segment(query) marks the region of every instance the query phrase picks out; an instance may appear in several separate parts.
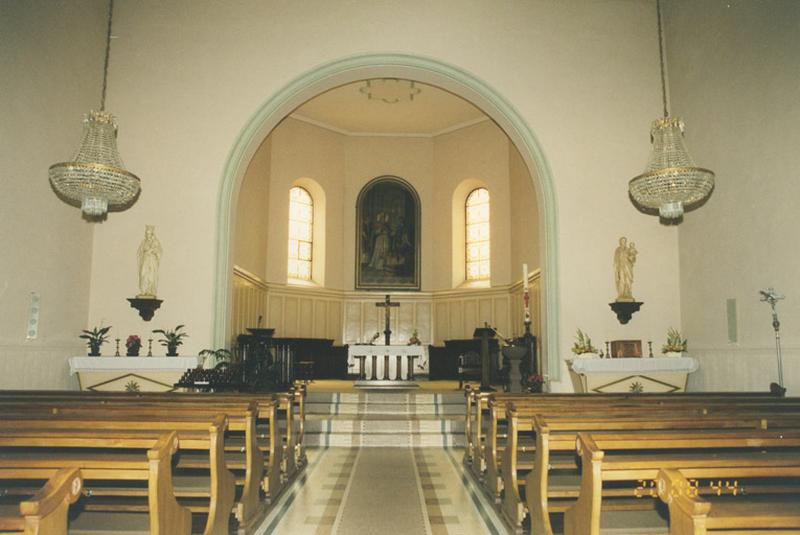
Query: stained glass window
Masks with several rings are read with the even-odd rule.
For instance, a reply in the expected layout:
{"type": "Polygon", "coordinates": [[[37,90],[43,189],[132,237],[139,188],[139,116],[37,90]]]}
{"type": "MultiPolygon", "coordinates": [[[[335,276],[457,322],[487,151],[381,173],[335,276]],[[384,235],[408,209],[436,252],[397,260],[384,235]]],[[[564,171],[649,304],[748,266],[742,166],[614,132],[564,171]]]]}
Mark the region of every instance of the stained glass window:
{"type": "Polygon", "coordinates": [[[472,191],[467,198],[466,203],[466,280],[471,281],[486,280],[490,279],[490,199],[488,189],[480,188],[472,191]]]}
{"type": "Polygon", "coordinates": [[[293,187],[290,191],[289,218],[288,267],[288,279],[311,280],[312,268],[313,222],[313,201],[310,195],[303,187],[293,187]]]}

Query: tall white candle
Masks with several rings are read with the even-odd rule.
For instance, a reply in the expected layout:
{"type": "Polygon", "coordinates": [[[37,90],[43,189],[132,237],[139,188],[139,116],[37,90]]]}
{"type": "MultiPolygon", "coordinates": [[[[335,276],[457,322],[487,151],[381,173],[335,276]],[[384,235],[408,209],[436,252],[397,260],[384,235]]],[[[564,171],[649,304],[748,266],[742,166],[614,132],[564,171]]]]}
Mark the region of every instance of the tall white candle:
{"type": "Polygon", "coordinates": [[[523,288],[526,289],[528,288],[528,267],[526,263],[524,263],[523,266],[523,288]]]}

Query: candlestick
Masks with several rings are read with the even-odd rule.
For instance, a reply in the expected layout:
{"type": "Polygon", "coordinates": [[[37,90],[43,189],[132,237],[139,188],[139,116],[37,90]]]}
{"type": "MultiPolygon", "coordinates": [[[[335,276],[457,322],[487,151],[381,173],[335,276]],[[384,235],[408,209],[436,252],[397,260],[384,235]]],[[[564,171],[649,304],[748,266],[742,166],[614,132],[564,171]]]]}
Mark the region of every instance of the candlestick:
{"type": "Polygon", "coordinates": [[[148,351],[147,355],[148,357],[152,357],[152,343],[153,339],[148,339],[148,351]]]}
{"type": "Polygon", "coordinates": [[[523,266],[523,287],[526,291],[528,288],[528,267],[526,263],[524,263],[523,266]]]}
{"type": "Polygon", "coordinates": [[[119,348],[120,338],[117,338],[115,339],[116,343],[116,349],[115,356],[120,356],[119,348]]]}

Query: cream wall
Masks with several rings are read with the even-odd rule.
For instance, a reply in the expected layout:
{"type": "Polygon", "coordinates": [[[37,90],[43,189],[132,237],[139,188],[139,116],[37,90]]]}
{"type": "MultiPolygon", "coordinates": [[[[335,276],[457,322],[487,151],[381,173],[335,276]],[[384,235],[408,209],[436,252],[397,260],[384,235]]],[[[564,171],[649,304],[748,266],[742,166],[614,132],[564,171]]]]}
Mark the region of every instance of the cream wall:
{"type": "MultiPolygon", "coordinates": [[[[352,55],[385,51],[431,57],[469,72],[503,95],[535,131],[553,176],[558,224],[558,294],[561,350],[568,348],[578,325],[597,338],[660,338],[667,326],[680,323],[676,228],[665,228],[631,208],[626,189],[627,179],[642,170],[648,150],[647,126],[660,110],[654,2],[622,0],[589,3],[581,0],[512,2],[442,0],[433,4],[417,0],[400,3],[336,3],[312,1],[219,3],[209,0],[139,1],[123,0],[117,3],[108,105],[121,119],[120,145],[127,165],[143,178],[143,194],[135,206],[94,229],[89,324],[104,320],[123,333],[185,323],[190,334],[183,352],[192,353],[211,344],[212,329],[217,210],[223,166],[241,130],[262,103],[295,78],[317,66],[352,55]],[[136,291],[134,255],[146,224],[155,224],[164,249],[159,294],[165,301],[152,323],[144,325],[125,300],[136,291]],[[621,327],[607,307],[614,294],[610,259],[618,237],[625,234],[635,241],[640,251],[634,291],[646,304],[627,327],[621,327]],[[413,39],[386,39],[398,35],[414,35],[413,39]]],[[[55,16],[25,28],[35,34],[48,35],[59,22],[55,16]]],[[[11,76],[48,61],[43,52],[12,71],[11,76]]],[[[358,174],[372,176],[385,172],[376,166],[358,174]]],[[[347,234],[352,224],[345,220],[341,228],[347,234]]],[[[343,274],[343,284],[352,280],[352,273],[343,274]]],[[[38,147],[38,140],[26,142],[25,147],[38,147]]]]}
{"type": "Polygon", "coordinates": [[[356,236],[356,209],[357,197],[365,185],[374,178],[384,175],[394,175],[402,178],[411,184],[419,195],[421,207],[420,252],[422,266],[421,279],[421,290],[431,290],[434,285],[434,271],[432,261],[434,257],[434,214],[436,209],[431,201],[436,187],[433,163],[434,147],[431,139],[424,137],[370,137],[348,136],[345,141],[345,176],[342,232],[345,237],[342,250],[342,259],[345,288],[355,288],[355,241],[352,237],[356,236]]]}
{"type": "MultiPolygon", "coordinates": [[[[435,278],[434,289],[449,289],[464,282],[464,205],[467,195],[478,186],[486,187],[490,194],[491,286],[503,285],[511,283],[510,260],[510,214],[508,138],[492,121],[485,121],[476,125],[438,136],[434,138],[436,187],[435,191],[434,228],[440,232],[432,265],[435,278]],[[470,184],[465,188],[457,187],[466,181],[470,184]],[[442,269],[451,266],[452,270],[442,269]]],[[[514,274],[521,279],[521,272],[514,274]]]]}
{"type": "MultiPolygon", "coordinates": [[[[269,245],[267,257],[267,282],[285,284],[287,277],[288,226],[288,209],[289,191],[298,179],[311,179],[324,191],[324,210],[325,228],[324,245],[324,255],[322,259],[318,258],[320,252],[315,245],[315,259],[325,264],[325,287],[343,289],[343,269],[339,254],[343,246],[343,218],[344,196],[342,186],[345,180],[344,139],[342,135],[288,117],[272,133],[272,180],[270,186],[269,235],[273,237],[269,245]]],[[[315,231],[319,226],[320,206],[317,202],[315,218],[315,231]]],[[[315,232],[315,242],[320,237],[315,232]]]]}
{"type": "Polygon", "coordinates": [[[773,286],[787,297],[777,305],[781,320],[785,383],[792,395],[800,393],[800,250],[795,242],[800,223],[797,153],[800,141],[800,105],[797,94],[800,83],[800,3],[793,1],[738,2],[677,0],[666,3],[667,44],[673,115],[685,118],[688,148],[698,164],[716,171],[716,188],[706,206],[687,214],[679,232],[683,328],[689,341],[689,351],[701,360],[701,370],[693,376],[691,386],[731,390],[763,390],[778,377],[769,305],[760,302],[758,290],[773,286]],[[738,343],[728,343],[726,299],[736,299],[738,310],[738,343]]]}
{"type": "MultiPolygon", "coordinates": [[[[0,388],[66,388],[74,385],[68,373],[67,356],[83,353],[85,345],[76,337],[87,325],[89,303],[93,224],[82,221],[80,210],[67,205],[58,199],[50,187],[47,176],[48,165],[70,159],[80,141],[82,115],[99,105],[103,57],[105,9],[103,2],[64,2],[19,0],[0,2],[0,163],[0,244],[4,252],[0,257],[0,388]],[[39,292],[41,299],[38,339],[25,340],[31,292],[39,292]]],[[[124,156],[124,133],[120,145],[124,156]]]]}
{"type": "Polygon", "coordinates": [[[259,148],[253,157],[246,171],[241,188],[236,211],[236,224],[234,236],[234,264],[262,280],[266,280],[267,254],[269,239],[270,208],[269,198],[272,152],[272,138],[268,137],[259,148]]]}
{"type": "Polygon", "coordinates": [[[527,263],[530,272],[541,267],[540,260],[538,232],[540,223],[538,201],[535,194],[530,174],[519,152],[513,144],[508,145],[508,154],[510,205],[509,213],[513,216],[510,228],[510,251],[511,279],[522,278],[522,264],[527,263]]]}

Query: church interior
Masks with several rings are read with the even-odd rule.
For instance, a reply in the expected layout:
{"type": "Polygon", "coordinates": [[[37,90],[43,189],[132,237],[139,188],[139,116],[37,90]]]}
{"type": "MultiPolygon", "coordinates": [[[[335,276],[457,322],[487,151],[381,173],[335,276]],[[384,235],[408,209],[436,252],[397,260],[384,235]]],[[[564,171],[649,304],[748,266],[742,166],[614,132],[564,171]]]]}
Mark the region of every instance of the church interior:
{"type": "Polygon", "coordinates": [[[396,1],[6,0],[0,3],[0,161],[4,166],[0,207],[0,445],[0,533],[39,534],[540,534],[600,535],[800,532],[800,249],[789,239],[800,226],[797,148],[800,144],[800,2],[793,0],[654,0],[396,1]]]}

